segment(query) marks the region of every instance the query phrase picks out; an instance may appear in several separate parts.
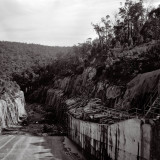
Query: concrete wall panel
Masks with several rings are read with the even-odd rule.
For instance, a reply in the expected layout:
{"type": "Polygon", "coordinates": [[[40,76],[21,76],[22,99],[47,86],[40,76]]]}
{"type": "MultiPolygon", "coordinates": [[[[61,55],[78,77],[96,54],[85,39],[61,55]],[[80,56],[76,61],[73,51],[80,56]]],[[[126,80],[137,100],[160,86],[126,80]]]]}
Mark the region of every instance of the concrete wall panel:
{"type": "Polygon", "coordinates": [[[108,159],[119,160],[150,160],[151,154],[152,133],[152,128],[150,124],[143,124],[141,120],[139,119],[131,119],[123,121],[110,125],[104,124],[100,124],[84,121],[77,119],[73,118],[70,114],[68,117],[69,122],[68,131],[68,136],[81,147],[86,155],[90,158],[88,159],[104,160],[108,159]]]}

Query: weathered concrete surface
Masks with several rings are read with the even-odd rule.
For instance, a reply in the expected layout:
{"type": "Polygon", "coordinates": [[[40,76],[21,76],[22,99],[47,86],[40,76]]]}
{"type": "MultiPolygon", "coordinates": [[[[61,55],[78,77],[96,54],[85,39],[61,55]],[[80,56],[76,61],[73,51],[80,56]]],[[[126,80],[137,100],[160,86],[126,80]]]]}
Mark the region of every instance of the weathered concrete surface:
{"type": "Polygon", "coordinates": [[[137,158],[142,159],[150,159],[150,155],[151,135],[151,125],[143,124],[141,124],[141,120],[139,119],[129,119],[131,120],[124,121],[111,125],[107,127],[108,133],[108,138],[107,136],[108,142],[108,155],[114,159],[127,160],[131,159],[132,160],[137,160],[137,158]]]}
{"type": "Polygon", "coordinates": [[[72,150],[73,144],[65,137],[60,136],[48,137],[40,137],[25,135],[16,135],[18,136],[12,135],[1,135],[0,138],[0,159],[3,160],[74,160],[85,160],[85,159],[78,150],[74,149],[75,150],[72,150]],[[66,139],[65,141],[63,140],[66,139]]]}
{"type": "Polygon", "coordinates": [[[108,158],[107,153],[106,155],[104,151],[108,148],[107,147],[106,145],[102,145],[104,144],[103,133],[104,125],[93,123],[76,119],[71,116],[69,116],[68,121],[68,136],[75,142],[84,150],[86,155],[88,159],[106,159],[108,158]]]}
{"type": "Polygon", "coordinates": [[[69,137],[79,145],[84,151],[90,159],[103,160],[110,158],[114,160],[135,160],[139,159],[146,160],[158,160],[158,156],[160,151],[159,143],[154,140],[156,135],[158,137],[159,132],[155,132],[156,126],[157,125],[146,123],[139,119],[131,119],[123,121],[110,125],[93,123],[76,119],[69,115],[68,122],[69,128],[68,133],[69,137]],[[156,147],[156,152],[155,149],[154,144],[156,147]]]}

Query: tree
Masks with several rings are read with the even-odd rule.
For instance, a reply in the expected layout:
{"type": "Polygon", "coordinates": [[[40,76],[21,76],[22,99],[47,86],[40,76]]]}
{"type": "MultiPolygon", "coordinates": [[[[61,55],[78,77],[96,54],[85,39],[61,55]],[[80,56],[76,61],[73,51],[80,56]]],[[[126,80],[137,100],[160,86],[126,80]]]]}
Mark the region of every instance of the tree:
{"type": "Polygon", "coordinates": [[[103,24],[104,25],[103,30],[103,35],[104,39],[103,37],[105,44],[105,45],[109,47],[111,40],[113,36],[113,29],[111,25],[111,21],[109,20],[110,16],[108,14],[106,17],[101,19],[101,21],[103,24]]]}
{"type": "Polygon", "coordinates": [[[149,14],[149,20],[151,21],[152,25],[152,30],[153,36],[155,40],[159,40],[160,38],[160,6],[157,8],[152,10],[149,14]]]}
{"type": "Polygon", "coordinates": [[[86,42],[82,43],[80,43],[76,46],[73,47],[73,53],[77,55],[82,58],[87,58],[85,57],[89,56],[92,46],[91,40],[89,37],[86,42]]]}
{"type": "Polygon", "coordinates": [[[108,14],[106,17],[101,18],[101,20],[100,24],[92,24],[95,30],[98,35],[101,47],[103,48],[104,47],[109,47],[110,45],[111,40],[113,36],[113,29],[111,24],[110,17],[108,14]]]}
{"type": "Polygon", "coordinates": [[[159,40],[160,38],[160,5],[158,8],[154,9],[152,9],[150,13],[148,15],[148,19],[145,23],[141,31],[141,33],[143,36],[145,40],[146,41],[153,40],[151,39],[155,40],[159,40]]]}
{"type": "Polygon", "coordinates": [[[101,46],[103,46],[103,29],[100,25],[96,24],[92,24],[92,25],[94,28],[94,29],[96,32],[98,36],[100,43],[101,46]]]}
{"type": "Polygon", "coordinates": [[[126,0],[125,5],[120,8],[119,7],[119,12],[121,23],[119,21],[119,24],[122,24],[114,28],[117,30],[117,29],[120,31],[116,31],[118,34],[123,31],[124,33],[124,41],[131,44],[131,42],[133,39],[135,43],[136,41],[140,35],[140,31],[143,25],[144,21],[144,10],[145,12],[143,5],[143,1],[141,0],[138,2],[134,2],[131,0],[126,0]]]}

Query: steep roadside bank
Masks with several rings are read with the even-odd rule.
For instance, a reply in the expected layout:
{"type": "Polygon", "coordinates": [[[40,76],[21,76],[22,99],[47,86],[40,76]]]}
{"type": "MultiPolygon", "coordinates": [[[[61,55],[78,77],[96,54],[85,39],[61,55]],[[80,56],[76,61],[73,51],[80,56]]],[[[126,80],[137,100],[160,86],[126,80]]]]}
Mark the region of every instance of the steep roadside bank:
{"type": "MultiPolygon", "coordinates": [[[[79,62],[80,60],[73,61],[72,59],[64,61],[64,58],[61,62],[60,60],[58,65],[53,65],[50,69],[51,73],[53,70],[54,76],[50,78],[50,82],[45,85],[41,85],[38,89],[33,91],[27,98],[30,102],[35,102],[43,104],[47,108],[49,108],[49,112],[52,111],[56,112],[55,116],[62,120],[66,112],[68,111],[77,118],[94,121],[101,123],[109,123],[105,119],[106,115],[104,111],[109,109],[110,112],[117,112],[114,117],[110,117],[110,119],[115,119],[120,116],[122,120],[127,118],[130,113],[134,113],[138,111],[139,114],[144,114],[144,108],[146,104],[148,99],[153,95],[159,83],[159,60],[160,58],[158,54],[159,50],[159,44],[146,46],[145,45],[138,48],[126,51],[124,55],[118,54],[110,56],[105,54],[95,55],[91,55],[81,62],[79,62]],[[124,115],[117,114],[121,112],[124,115]],[[143,51],[143,47],[145,48],[143,51]],[[108,56],[108,58],[104,57],[108,56]],[[73,64],[70,62],[74,62],[73,64]]],[[[152,102],[155,100],[154,98],[152,102]]]]}
{"type": "Polygon", "coordinates": [[[1,123],[0,127],[3,135],[4,134],[24,134],[41,135],[45,135],[43,136],[50,135],[65,135],[66,133],[62,127],[56,120],[54,117],[55,113],[54,113],[50,111],[49,113],[49,109],[44,106],[40,104],[27,104],[26,105],[24,96],[23,91],[21,91],[19,86],[15,83],[17,82],[4,81],[0,79],[0,125],[1,123]]]}
{"type": "Polygon", "coordinates": [[[156,93],[158,90],[160,75],[160,70],[156,70],[148,73],[140,74],[124,86],[114,85],[110,84],[106,79],[99,80],[98,82],[94,82],[97,74],[97,69],[92,67],[87,67],[82,74],[71,76],[59,78],[54,81],[51,86],[46,88],[42,88],[38,90],[39,92],[36,91],[31,94],[32,100],[38,101],[41,97],[42,94],[43,96],[44,105],[50,108],[50,112],[55,111],[55,117],[61,119],[66,111],[70,112],[73,116],[80,119],[87,120],[100,123],[113,123],[119,119],[124,120],[122,119],[132,118],[129,113],[135,113],[137,108],[139,114],[143,114],[144,108],[146,104],[146,100],[154,93],[157,88],[156,93]],[[109,116],[108,114],[108,110],[114,114],[109,116]],[[106,119],[106,117],[109,117],[109,120],[106,119]]]}
{"type": "Polygon", "coordinates": [[[25,119],[27,118],[27,114],[25,108],[25,101],[23,91],[21,91],[19,86],[15,83],[17,82],[4,81],[0,79],[0,117],[1,127],[2,129],[18,125],[20,123],[25,119]]]}
{"type": "Polygon", "coordinates": [[[59,123],[58,122],[54,117],[55,117],[53,112],[48,112],[43,108],[45,108],[44,105],[35,103],[33,104],[29,104],[27,103],[25,107],[26,108],[27,116],[27,120],[26,120],[21,123],[21,125],[16,126],[12,126],[8,128],[3,129],[2,134],[5,135],[15,134],[16,135],[26,135],[43,136],[63,136],[67,134],[65,126],[61,126],[63,125],[59,123]]]}

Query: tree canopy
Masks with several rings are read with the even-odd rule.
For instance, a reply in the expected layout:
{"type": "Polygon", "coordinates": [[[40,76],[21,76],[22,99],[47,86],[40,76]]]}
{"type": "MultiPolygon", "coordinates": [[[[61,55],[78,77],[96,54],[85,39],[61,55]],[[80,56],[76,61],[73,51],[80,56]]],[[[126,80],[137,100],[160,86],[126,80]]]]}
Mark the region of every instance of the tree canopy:
{"type": "Polygon", "coordinates": [[[102,48],[114,47],[121,45],[122,47],[127,46],[133,46],[137,45],[154,40],[159,40],[160,38],[159,34],[160,28],[160,6],[157,8],[152,9],[149,13],[148,9],[144,7],[144,3],[143,0],[136,1],[130,0],[126,0],[124,4],[121,3],[121,7],[120,7],[117,15],[115,21],[114,25],[111,19],[109,15],[108,15],[104,18],[102,18],[99,24],[92,24],[98,36],[100,45],[102,46],[102,48]]]}

